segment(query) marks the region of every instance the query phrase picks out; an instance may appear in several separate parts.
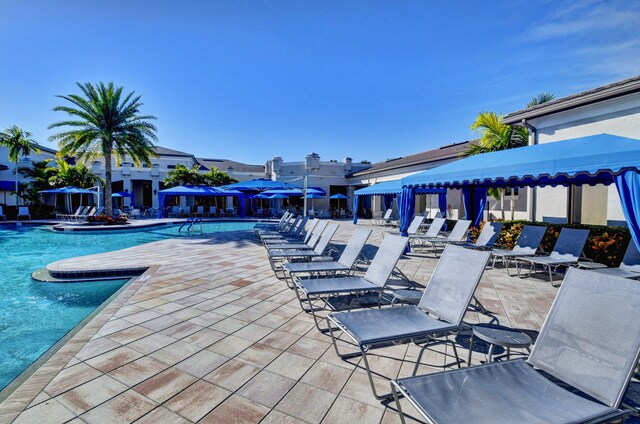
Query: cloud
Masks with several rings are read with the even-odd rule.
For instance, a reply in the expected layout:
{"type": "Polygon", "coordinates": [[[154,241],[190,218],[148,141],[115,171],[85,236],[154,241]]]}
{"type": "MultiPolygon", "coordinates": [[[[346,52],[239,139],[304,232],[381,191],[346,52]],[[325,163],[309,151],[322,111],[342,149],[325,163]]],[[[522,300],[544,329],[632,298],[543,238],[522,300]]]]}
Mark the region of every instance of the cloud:
{"type": "Polygon", "coordinates": [[[608,2],[587,1],[578,3],[572,3],[549,12],[544,21],[535,23],[530,26],[525,37],[529,41],[541,41],[572,36],[600,34],[604,30],[612,30],[616,33],[631,31],[637,33],[640,20],[640,2],[628,1],[622,3],[614,1],[608,2]]]}

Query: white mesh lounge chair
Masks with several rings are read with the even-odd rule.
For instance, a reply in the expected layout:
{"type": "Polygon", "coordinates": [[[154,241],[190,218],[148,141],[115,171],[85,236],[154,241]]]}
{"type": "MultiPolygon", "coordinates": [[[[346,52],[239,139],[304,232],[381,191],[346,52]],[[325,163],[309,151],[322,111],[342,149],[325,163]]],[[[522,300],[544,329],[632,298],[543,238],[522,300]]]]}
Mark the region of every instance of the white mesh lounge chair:
{"type": "Polygon", "coordinates": [[[487,249],[492,247],[496,242],[504,224],[505,223],[499,222],[486,222],[483,228],[477,239],[474,243],[467,242],[459,243],[462,247],[477,249],[487,249]]]}
{"type": "Polygon", "coordinates": [[[445,237],[416,237],[416,239],[420,241],[420,247],[430,249],[435,254],[437,254],[439,248],[443,248],[447,244],[464,242],[466,239],[468,234],[468,230],[471,224],[471,220],[458,220],[449,234],[445,237]]]}
{"type": "Polygon", "coordinates": [[[336,273],[351,273],[373,229],[357,228],[350,239],[337,261],[321,261],[285,263],[283,266],[284,273],[290,288],[294,289],[294,279],[298,278],[301,274],[309,276],[329,275],[336,275],[336,273]]]}
{"type": "Polygon", "coordinates": [[[541,243],[547,228],[543,226],[539,226],[525,225],[522,230],[512,250],[504,249],[492,249],[492,267],[495,266],[496,261],[499,259],[507,270],[509,274],[509,267],[512,259],[514,260],[519,257],[531,256],[535,255],[541,243]]]}
{"type": "Polygon", "coordinates": [[[448,343],[452,345],[458,368],[460,364],[455,343],[445,337],[451,334],[455,334],[463,328],[463,318],[490,257],[490,251],[472,250],[450,244],[445,249],[434,270],[418,305],[356,311],[332,313],[326,317],[335,350],[341,358],[346,359],[351,357],[362,356],[374,396],[378,399],[390,398],[391,394],[378,395],[367,356],[371,349],[412,342],[421,347],[414,369],[414,375],[418,367],[425,349],[439,338],[445,336],[439,343],[448,343]],[[356,344],[358,351],[354,353],[340,354],[333,329],[338,329],[356,344]]]}
{"type": "Polygon", "coordinates": [[[181,214],[179,206],[172,206],[172,207],[169,213],[169,217],[180,217],[181,214]]]}
{"type": "Polygon", "coordinates": [[[516,266],[519,277],[521,273],[522,264],[530,264],[529,272],[526,276],[533,274],[538,266],[542,267],[543,271],[547,270],[551,282],[553,285],[553,274],[559,267],[572,265],[578,262],[590,231],[586,229],[581,229],[563,228],[560,233],[552,251],[548,256],[519,257],[516,262],[516,266]]]}
{"type": "Polygon", "coordinates": [[[339,226],[338,224],[330,223],[320,236],[320,239],[313,250],[306,249],[286,250],[277,250],[271,251],[267,250],[267,255],[271,266],[276,275],[282,271],[282,263],[285,261],[291,261],[295,260],[300,261],[308,261],[315,257],[321,257],[328,246],[339,226]]]}
{"type": "Polygon", "coordinates": [[[301,219],[301,215],[287,221],[283,224],[282,228],[274,229],[259,229],[255,230],[258,237],[261,238],[264,236],[270,236],[268,235],[274,236],[291,235],[292,230],[296,229],[301,219]]]}
{"type": "Polygon", "coordinates": [[[204,206],[201,205],[196,207],[196,211],[193,213],[193,217],[194,216],[204,217],[204,206]]]}
{"type": "Polygon", "coordinates": [[[1,205],[0,207],[0,218],[5,221],[6,221],[6,216],[3,211],[3,207],[1,205]]]}
{"type": "Polygon", "coordinates": [[[300,242],[303,237],[304,232],[309,218],[305,217],[301,219],[297,219],[297,222],[291,226],[289,230],[283,233],[271,232],[260,232],[259,236],[263,244],[274,242],[278,243],[285,240],[288,240],[300,242]]]}
{"type": "MultiPolygon", "coordinates": [[[[326,278],[303,278],[295,281],[295,292],[303,310],[311,312],[317,328],[325,333],[328,329],[320,327],[319,318],[316,314],[318,300],[324,303],[324,308],[335,309],[362,307],[361,299],[364,294],[373,294],[376,299],[375,303],[379,305],[379,301],[397,263],[404,251],[409,240],[405,237],[390,235],[384,239],[364,276],[353,276],[326,278]]],[[[366,301],[370,304],[370,295],[366,301]]]]}
{"type": "MultiPolygon", "coordinates": [[[[416,215],[412,220],[408,228],[407,229],[407,233],[409,236],[416,235],[421,226],[425,219],[425,215],[416,215]]],[[[395,230],[387,232],[387,234],[400,234],[400,230],[395,230]]]]}
{"type": "Polygon", "coordinates": [[[640,286],[636,281],[575,269],[569,269],[530,355],[526,361],[522,359],[494,363],[468,368],[400,379],[390,383],[403,424],[404,417],[398,395],[402,395],[429,423],[581,423],[614,422],[629,413],[619,409],[640,355],[640,313],[640,286]],[[564,384],[552,381],[549,376],[564,384]]]}
{"type": "Polygon", "coordinates": [[[267,239],[265,242],[265,247],[269,250],[284,250],[307,249],[313,249],[317,243],[322,233],[328,224],[327,221],[312,220],[307,230],[303,240],[271,239],[267,239]]]}
{"type": "Polygon", "coordinates": [[[418,248],[422,246],[421,240],[427,240],[438,237],[439,234],[446,221],[445,218],[438,217],[433,220],[425,234],[417,235],[409,235],[410,241],[412,246],[418,248]]]}
{"type": "MultiPolygon", "coordinates": [[[[256,233],[260,230],[274,230],[274,231],[283,229],[285,224],[288,222],[292,215],[287,212],[285,212],[280,219],[276,222],[261,222],[254,225],[254,230],[256,233]]],[[[214,215],[215,217],[215,210],[214,215]]]]}
{"type": "Polygon", "coordinates": [[[593,272],[604,274],[611,276],[617,276],[619,277],[636,279],[640,278],[640,252],[633,239],[630,240],[630,241],[624,257],[619,267],[615,268],[594,269],[593,272]]]}
{"type": "Polygon", "coordinates": [[[18,209],[17,219],[19,220],[21,217],[24,218],[26,217],[29,220],[31,220],[31,217],[30,212],[28,207],[24,206],[20,207],[18,209]]]}
{"type": "Polygon", "coordinates": [[[374,220],[372,223],[375,225],[388,225],[391,221],[392,217],[391,217],[393,210],[390,208],[388,208],[382,218],[374,220]]]}

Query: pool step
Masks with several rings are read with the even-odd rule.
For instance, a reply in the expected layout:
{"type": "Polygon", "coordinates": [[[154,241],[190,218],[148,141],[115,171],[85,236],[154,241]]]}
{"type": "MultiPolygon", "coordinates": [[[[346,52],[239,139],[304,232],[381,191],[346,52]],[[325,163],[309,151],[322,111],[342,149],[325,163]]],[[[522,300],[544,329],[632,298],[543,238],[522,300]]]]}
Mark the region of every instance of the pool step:
{"type": "Polygon", "coordinates": [[[53,272],[48,271],[45,267],[36,271],[31,274],[31,277],[35,280],[43,282],[64,283],[84,282],[97,281],[102,281],[118,279],[124,279],[138,276],[144,273],[148,268],[127,269],[121,270],[87,271],[53,272]]]}

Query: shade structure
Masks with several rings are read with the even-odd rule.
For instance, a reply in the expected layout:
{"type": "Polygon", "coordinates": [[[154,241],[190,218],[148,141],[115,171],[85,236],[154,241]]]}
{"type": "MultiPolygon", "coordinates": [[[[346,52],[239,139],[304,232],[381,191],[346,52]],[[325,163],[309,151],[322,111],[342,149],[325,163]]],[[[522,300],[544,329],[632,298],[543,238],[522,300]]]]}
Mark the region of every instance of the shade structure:
{"type": "Polygon", "coordinates": [[[269,199],[288,199],[289,197],[290,196],[283,194],[279,193],[275,193],[277,194],[273,194],[266,197],[269,199]]]}
{"type": "MultiPolygon", "coordinates": [[[[607,134],[600,134],[579,138],[488,153],[473,156],[416,174],[402,179],[403,191],[415,197],[415,187],[436,187],[461,188],[471,196],[480,188],[487,188],[584,185],[607,184],[616,183],[619,192],[624,213],[628,223],[636,222],[640,207],[640,202],[631,199],[640,200],[640,140],[607,134]]],[[[640,245],[640,227],[629,225],[635,243],[640,245]]],[[[481,210],[466,211],[468,218],[476,219],[482,215],[481,210]]],[[[470,205],[477,204],[480,209],[485,205],[476,199],[469,202],[470,205]]],[[[400,210],[400,214],[409,214],[409,202],[408,198],[406,208],[400,210]]]]}
{"type": "Polygon", "coordinates": [[[56,188],[47,190],[43,190],[38,193],[57,194],[97,194],[97,192],[92,190],[88,189],[79,188],[74,186],[66,186],[68,187],[56,188]]]}
{"type": "Polygon", "coordinates": [[[318,194],[312,193],[308,193],[306,197],[308,199],[321,199],[325,197],[323,196],[318,194]]]}
{"type": "Polygon", "coordinates": [[[121,198],[125,198],[132,197],[132,195],[128,192],[117,192],[112,194],[112,197],[116,197],[116,198],[120,197],[121,198]]]}
{"type": "Polygon", "coordinates": [[[462,188],[470,186],[481,187],[511,187],[598,184],[610,184],[614,182],[613,176],[628,170],[640,171],[640,140],[606,134],[601,134],[568,140],[529,146],[477,155],[466,158],[401,179],[403,187],[439,187],[462,188]]]}
{"type": "Polygon", "coordinates": [[[269,197],[269,196],[262,193],[261,193],[254,195],[250,196],[251,199],[268,199],[269,197]]]}
{"type": "Polygon", "coordinates": [[[229,189],[243,191],[262,191],[272,189],[292,189],[297,187],[289,183],[265,179],[257,179],[230,184],[222,187],[224,189],[229,189]]]}
{"type": "MultiPolygon", "coordinates": [[[[354,191],[354,210],[353,223],[356,224],[358,220],[357,213],[361,196],[384,196],[385,210],[391,207],[394,197],[400,194],[402,190],[402,180],[395,180],[390,181],[382,182],[360,189],[354,191]]],[[[440,210],[443,214],[446,213],[446,206],[447,208],[446,197],[447,189],[443,188],[416,188],[416,194],[437,194],[439,197],[439,206],[440,210]]]]}
{"type": "MultiPolygon", "coordinates": [[[[263,194],[271,195],[274,194],[284,194],[288,196],[304,196],[304,189],[300,188],[295,188],[293,189],[272,189],[264,191],[263,194]]],[[[313,188],[309,187],[307,190],[307,194],[317,194],[323,196],[327,195],[324,191],[318,188],[313,188]]]]}
{"type": "Polygon", "coordinates": [[[328,198],[332,199],[349,199],[350,197],[340,193],[333,195],[328,198]]]}
{"type": "Polygon", "coordinates": [[[160,207],[158,211],[158,218],[162,217],[164,212],[163,208],[165,199],[168,196],[182,196],[205,197],[219,196],[224,197],[235,197],[238,199],[240,216],[244,218],[244,193],[236,190],[228,190],[216,187],[204,186],[178,186],[158,191],[160,207]]]}
{"type": "MultiPolygon", "coordinates": [[[[43,190],[38,193],[43,194],[65,194],[65,208],[67,212],[71,213],[72,202],[71,201],[71,195],[78,194],[78,195],[87,194],[97,195],[98,193],[95,191],[88,189],[81,188],[73,186],[65,186],[67,187],[56,188],[47,190],[43,190]]],[[[82,203],[82,198],[80,198],[80,202],[82,203]]]]}

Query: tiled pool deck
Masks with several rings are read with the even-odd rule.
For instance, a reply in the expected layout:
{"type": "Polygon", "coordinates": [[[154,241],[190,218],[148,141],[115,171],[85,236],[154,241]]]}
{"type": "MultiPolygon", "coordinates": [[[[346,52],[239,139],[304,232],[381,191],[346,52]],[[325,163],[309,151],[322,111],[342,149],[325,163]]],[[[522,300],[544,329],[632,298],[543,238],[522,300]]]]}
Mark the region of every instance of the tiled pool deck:
{"type": "MultiPolygon", "coordinates": [[[[310,317],[302,312],[293,292],[270,269],[264,250],[250,231],[216,234],[203,238],[165,240],[116,252],[67,260],[51,265],[58,270],[93,270],[150,267],[148,271],[131,284],[0,405],[0,423],[122,423],[259,423],[397,423],[399,419],[395,411],[376,401],[371,392],[366,374],[355,358],[346,362],[339,359],[330,345],[330,338],[316,330],[310,317]]],[[[477,296],[505,325],[538,330],[557,291],[546,281],[534,278],[522,279],[508,277],[503,268],[485,271],[477,296]]],[[[417,353],[416,346],[403,345],[375,351],[371,361],[373,369],[389,377],[410,375],[417,353]]],[[[412,254],[400,260],[401,271],[418,282],[425,284],[437,260],[424,254],[412,254]]],[[[335,241],[346,243],[355,226],[342,220],[335,241]]],[[[369,241],[371,251],[382,241],[382,233],[377,228],[369,241]]],[[[442,354],[426,354],[422,362],[443,363],[442,354]]],[[[470,312],[465,319],[470,322],[487,321],[485,317],[470,312]]],[[[380,377],[380,390],[388,389],[388,382],[380,377]]],[[[483,354],[475,353],[474,362],[483,359],[483,354]]],[[[438,368],[423,367],[422,372],[432,372],[438,368]]],[[[467,350],[460,349],[461,358],[466,358],[467,350]]]]}

